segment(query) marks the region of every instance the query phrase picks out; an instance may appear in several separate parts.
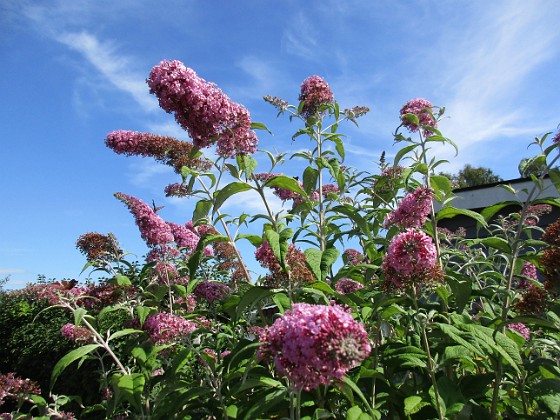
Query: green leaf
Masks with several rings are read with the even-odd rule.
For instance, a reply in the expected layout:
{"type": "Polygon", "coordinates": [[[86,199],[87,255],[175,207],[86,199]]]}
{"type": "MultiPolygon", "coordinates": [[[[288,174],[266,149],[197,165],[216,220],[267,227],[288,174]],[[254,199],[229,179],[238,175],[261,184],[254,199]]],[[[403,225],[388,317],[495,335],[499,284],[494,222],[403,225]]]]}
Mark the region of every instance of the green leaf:
{"type": "Polygon", "coordinates": [[[56,382],[61,373],[71,364],[75,361],[83,357],[101,346],[98,344],[90,344],[73,350],[60,359],[55,366],[51,374],[50,386],[51,390],[56,382]]]}
{"type": "Polygon", "coordinates": [[[77,326],[79,326],[83,317],[87,314],[87,310],[83,308],[79,307],[74,310],[74,324],[77,326]]]}
{"type": "Polygon", "coordinates": [[[508,254],[512,252],[511,248],[509,244],[505,239],[498,237],[492,236],[494,237],[490,237],[478,239],[473,240],[473,243],[485,245],[485,246],[497,249],[503,252],[508,254]]]}
{"type": "Polygon", "coordinates": [[[195,223],[201,219],[206,219],[212,207],[212,203],[211,201],[206,199],[202,199],[197,202],[194,209],[192,219],[194,223],[195,223]]]}
{"type": "Polygon", "coordinates": [[[308,248],[303,252],[306,258],[306,262],[308,266],[318,281],[322,280],[321,261],[322,257],[322,253],[319,249],[313,248],[308,248]]]}
{"type": "Polygon", "coordinates": [[[132,284],[130,280],[127,276],[123,275],[117,274],[114,278],[118,286],[131,286],[132,284]]]}
{"type": "Polygon", "coordinates": [[[533,385],[530,389],[532,397],[542,406],[556,416],[560,414],[560,379],[544,379],[533,385]]]}
{"type": "Polygon", "coordinates": [[[314,168],[308,165],[303,173],[303,184],[305,192],[309,195],[316,189],[319,172],[314,168]]]}
{"type": "Polygon", "coordinates": [[[407,397],[404,401],[404,414],[408,416],[417,413],[424,407],[430,405],[428,402],[424,402],[421,396],[415,395],[407,397]]]}
{"type": "Polygon", "coordinates": [[[411,151],[415,149],[415,148],[419,146],[418,144],[412,144],[407,146],[406,146],[399,150],[396,155],[394,161],[393,166],[396,167],[402,158],[411,151]]]}
{"type": "Polygon", "coordinates": [[[353,206],[346,204],[345,205],[341,205],[333,207],[332,210],[334,212],[340,213],[346,216],[356,224],[360,230],[361,233],[365,235],[369,238],[371,237],[371,231],[367,222],[359,213],[353,206]]]}
{"type": "Polygon", "coordinates": [[[284,401],[284,400],[288,392],[285,388],[266,393],[263,398],[255,399],[255,403],[251,407],[245,414],[244,419],[247,420],[254,419],[258,417],[263,418],[267,417],[263,417],[270,409],[284,401]]]}
{"type": "Polygon", "coordinates": [[[260,300],[264,298],[268,297],[273,294],[273,290],[265,287],[259,286],[253,286],[243,294],[239,303],[236,309],[236,316],[238,320],[246,309],[250,309],[260,300]]]}
{"type": "Polygon", "coordinates": [[[430,177],[430,185],[435,191],[436,195],[442,198],[451,195],[451,182],[447,177],[438,175],[433,175],[435,176],[430,177]]]}
{"type": "Polygon", "coordinates": [[[519,203],[515,201],[507,201],[490,206],[481,211],[481,215],[487,223],[495,214],[504,208],[511,205],[519,205],[519,203]]]}
{"type": "Polygon", "coordinates": [[[110,336],[107,340],[108,341],[128,335],[138,333],[143,333],[143,331],[141,330],[133,329],[127,328],[129,329],[125,329],[117,331],[110,336]]]}
{"type": "Polygon", "coordinates": [[[213,213],[216,213],[226,200],[232,196],[238,193],[248,191],[252,189],[251,185],[244,182],[232,182],[219,191],[214,201],[214,206],[213,213]]]}
{"type": "Polygon", "coordinates": [[[436,217],[437,221],[448,218],[452,218],[458,215],[463,215],[471,218],[477,221],[480,225],[485,226],[487,225],[486,221],[482,215],[474,211],[465,209],[458,209],[450,206],[442,209],[437,212],[436,217]]]}
{"type": "Polygon", "coordinates": [[[560,168],[557,167],[552,169],[549,172],[550,179],[553,185],[554,185],[558,192],[560,192],[560,168]]]}
{"type": "Polygon", "coordinates": [[[321,258],[320,266],[321,272],[321,278],[318,280],[324,281],[332,266],[338,257],[340,253],[337,249],[333,247],[334,248],[328,248],[322,253],[321,258]]]}
{"type": "Polygon", "coordinates": [[[271,134],[273,134],[272,133],[264,123],[256,122],[251,122],[250,128],[252,129],[250,130],[264,130],[271,134]]]}
{"type": "Polygon", "coordinates": [[[305,192],[301,187],[298,182],[298,181],[291,177],[284,175],[278,175],[270,180],[264,185],[267,187],[278,187],[286,189],[299,194],[305,198],[308,196],[305,192]]]}
{"type": "Polygon", "coordinates": [[[254,234],[238,234],[236,238],[237,239],[246,239],[254,246],[258,248],[262,243],[262,237],[258,235],[254,234]]]}
{"type": "Polygon", "coordinates": [[[143,374],[139,373],[128,375],[115,374],[111,379],[111,383],[115,392],[115,398],[119,401],[122,397],[131,404],[140,412],[141,410],[142,398],[142,394],[144,390],[145,382],[145,378],[143,374]]]}
{"type": "Polygon", "coordinates": [[[455,300],[455,307],[458,313],[462,313],[465,307],[468,302],[472,292],[472,283],[470,279],[461,281],[456,279],[452,277],[447,277],[446,279],[453,293],[455,300]]]}
{"type": "Polygon", "coordinates": [[[351,388],[354,393],[361,399],[367,409],[369,413],[373,418],[377,418],[373,409],[369,403],[368,399],[365,397],[361,390],[357,385],[356,383],[352,381],[349,377],[345,375],[345,376],[342,377],[342,382],[351,388]]]}

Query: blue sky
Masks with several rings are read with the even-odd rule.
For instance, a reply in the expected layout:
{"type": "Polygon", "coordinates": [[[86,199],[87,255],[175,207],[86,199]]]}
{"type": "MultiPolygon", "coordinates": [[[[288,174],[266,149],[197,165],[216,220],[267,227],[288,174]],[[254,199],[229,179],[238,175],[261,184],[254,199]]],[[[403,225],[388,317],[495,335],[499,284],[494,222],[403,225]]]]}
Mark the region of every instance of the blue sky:
{"type": "MultiPolygon", "coordinates": [[[[261,100],[267,93],[295,102],[301,82],[310,75],[320,75],[328,81],[342,108],[362,104],[372,109],[360,122],[360,130],[346,125],[348,165],[374,172],[382,150],[394,155],[391,133],[398,124],[398,110],[407,100],[421,96],[447,108],[447,117],[439,128],[459,145],[460,156],[438,149],[439,156],[452,160],[443,170],[455,171],[467,163],[489,167],[505,179],[517,177],[518,160],[531,154],[525,147],[534,136],[556,129],[560,121],[560,33],[558,1],[475,0],[469,1],[388,0],[384,1],[204,1],[4,0],[0,5],[0,58],[2,62],[0,116],[2,144],[0,174],[2,205],[0,211],[0,278],[11,276],[7,288],[19,288],[43,273],[49,278],[86,278],[79,273],[85,261],[74,245],[79,235],[91,231],[115,233],[123,248],[140,256],[146,251],[132,217],[112,193],[120,191],[166,207],[159,213],[167,220],[182,223],[190,219],[192,203],[164,198],[163,186],[178,180],[171,170],[146,159],[117,156],[103,145],[107,133],[120,128],[187,138],[151,96],[144,81],[152,67],[164,59],[178,59],[248,108],[254,120],[268,124],[275,136],[259,133],[261,148],[292,152],[309,144],[291,144],[290,136],[298,127],[276,117],[276,111],[261,100]]],[[[252,207],[255,201],[248,198],[230,203],[226,209],[231,215],[252,207]]]]}

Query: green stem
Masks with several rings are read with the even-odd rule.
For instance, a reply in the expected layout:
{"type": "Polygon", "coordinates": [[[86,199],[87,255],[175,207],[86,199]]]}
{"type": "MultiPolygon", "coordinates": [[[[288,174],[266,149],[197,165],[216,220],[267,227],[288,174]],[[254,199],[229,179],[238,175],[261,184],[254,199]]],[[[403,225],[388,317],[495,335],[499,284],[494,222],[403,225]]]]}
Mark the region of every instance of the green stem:
{"type": "MultiPolygon", "coordinates": [[[[225,232],[233,248],[238,260],[240,265],[247,280],[249,282],[251,281],[251,277],[244,262],[242,257],[230,232],[227,224],[221,216],[220,210],[217,210],[216,213],[218,216],[225,232]]],[[[201,178],[197,174],[197,179],[200,183],[207,194],[211,201],[213,197],[210,191],[205,184],[201,178]]]]}

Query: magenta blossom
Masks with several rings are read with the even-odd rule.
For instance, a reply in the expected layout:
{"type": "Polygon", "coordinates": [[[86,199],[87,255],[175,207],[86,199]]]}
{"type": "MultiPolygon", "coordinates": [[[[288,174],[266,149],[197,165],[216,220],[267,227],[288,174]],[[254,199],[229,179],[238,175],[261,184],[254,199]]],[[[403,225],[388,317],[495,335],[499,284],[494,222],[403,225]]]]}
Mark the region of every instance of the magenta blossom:
{"type": "Polygon", "coordinates": [[[151,92],[158,97],[161,108],[174,115],[176,120],[189,134],[197,148],[205,148],[216,143],[218,154],[225,157],[255,153],[258,142],[256,135],[251,129],[251,119],[248,110],[241,105],[234,102],[212,83],[207,82],[201,78],[192,70],[179,61],[172,61],[164,60],[153,68],[147,81],[151,92]]]}
{"type": "Polygon", "coordinates": [[[93,334],[87,329],[83,327],[77,326],[73,324],[65,324],[61,330],[61,334],[69,340],[80,344],[84,344],[93,342],[93,334]]]}
{"type": "Polygon", "coordinates": [[[521,323],[510,323],[512,324],[508,324],[507,328],[518,333],[527,341],[530,339],[530,335],[531,331],[530,330],[525,324],[521,323]]]}
{"type": "Polygon", "coordinates": [[[194,295],[200,298],[204,299],[211,304],[218,300],[222,300],[230,294],[230,288],[226,285],[222,283],[214,281],[204,281],[198,283],[194,291],[194,295]]]}
{"type": "Polygon", "coordinates": [[[437,255],[435,246],[431,238],[423,232],[410,228],[394,237],[391,241],[381,267],[384,273],[385,279],[385,287],[390,288],[396,287],[402,288],[411,283],[421,285],[440,279],[443,275],[437,259],[437,255]]]}
{"type": "MultiPolygon", "coordinates": [[[[418,132],[419,126],[409,121],[403,116],[407,114],[413,114],[417,116],[419,121],[420,126],[427,126],[437,128],[437,124],[431,112],[427,112],[433,110],[433,106],[431,102],[422,98],[417,98],[409,101],[404,105],[400,111],[401,118],[405,127],[411,132],[418,132]]],[[[426,130],[425,134],[429,135],[432,132],[426,130]]]]}
{"type": "Polygon", "coordinates": [[[371,348],[368,337],[363,325],[353,319],[351,315],[339,306],[328,306],[297,303],[272,325],[263,331],[259,340],[262,344],[258,352],[258,356],[267,360],[273,360],[277,370],[288,378],[296,390],[311,390],[322,384],[328,384],[335,379],[339,379],[349,370],[370,354],[371,348]]]}
{"type": "Polygon", "coordinates": [[[151,341],[156,345],[175,342],[188,335],[194,331],[198,326],[196,322],[188,320],[182,317],[168,313],[157,313],[147,317],[144,323],[143,328],[150,336],[151,341]]]}
{"type": "Polygon", "coordinates": [[[417,188],[414,192],[407,195],[402,199],[397,208],[390,213],[385,220],[384,227],[389,227],[392,225],[396,225],[402,228],[419,228],[425,223],[430,212],[432,205],[434,190],[425,186],[422,186],[417,188]]]}
{"type": "Polygon", "coordinates": [[[356,291],[364,288],[364,285],[357,281],[347,278],[340,278],[336,283],[335,288],[336,292],[344,295],[347,294],[352,293],[356,291]]]}
{"type": "Polygon", "coordinates": [[[301,115],[307,118],[311,115],[315,114],[319,109],[321,105],[333,103],[334,99],[334,96],[327,82],[319,76],[310,76],[301,84],[301,92],[298,100],[305,102],[302,109],[301,115]]]}
{"type": "Polygon", "coordinates": [[[343,252],[343,256],[346,261],[349,265],[357,265],[363,262],[364,258],[363,254],[357,250],[353,249],[348,249],[343,252]]]}
{"type": "Polygon", "coordinates": [[[145,240],[148,246],[165,246],[167,243],[175,241],[171,229],[166,222],[155,213],[150,206],[144,203],[140,200],[132,196],[118,192],[115,193],[115,197],[124,203],[130,210],[136,220],[136,223],[140,230],[142,238],[145,240]]]}

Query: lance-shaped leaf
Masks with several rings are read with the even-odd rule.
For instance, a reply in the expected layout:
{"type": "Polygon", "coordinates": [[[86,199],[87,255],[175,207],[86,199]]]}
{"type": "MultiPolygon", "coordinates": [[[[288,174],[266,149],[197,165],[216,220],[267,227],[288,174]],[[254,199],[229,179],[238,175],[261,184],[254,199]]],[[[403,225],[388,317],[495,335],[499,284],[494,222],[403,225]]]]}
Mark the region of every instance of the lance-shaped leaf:
{"type": "Polygon", "coordinates": [[[51,374],[51,382],[50,380],[51,391],[56,381],[62,372],[71,364],[75,361],[85,356],[101,346],[98,344],[89,344],[73,350],[60,359],[55,366],[51,374]]]}
{"type": "Polygon", "coordinates": [[[213,213],[215,214],[218,210],[224,203],[230,197],[241,192],[249,191],[254,188],[250,184],[243,182],[232,182],[219,191],[216,196],[214,202],[214,206],[213,213]]]}
{"type": "Polygon", "coordinates": [[[291,177],[284,175],[278,175],[266,182],[265,187],[277,187],[285,189],[299,194],[305,198],[307,198],[307,195],[298,182],[298,181],[291,177]]]}

